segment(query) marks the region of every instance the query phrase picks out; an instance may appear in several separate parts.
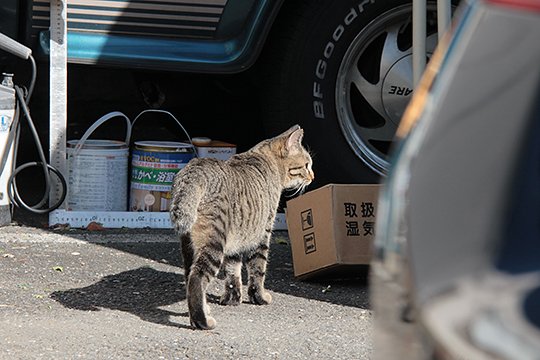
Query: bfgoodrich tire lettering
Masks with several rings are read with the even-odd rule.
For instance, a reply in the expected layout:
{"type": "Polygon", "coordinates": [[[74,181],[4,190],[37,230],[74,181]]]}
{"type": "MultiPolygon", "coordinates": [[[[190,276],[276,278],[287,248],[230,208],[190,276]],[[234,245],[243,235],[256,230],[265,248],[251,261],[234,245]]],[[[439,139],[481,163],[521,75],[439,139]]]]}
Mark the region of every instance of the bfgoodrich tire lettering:
{"type": "MultiPolygon", "coordinates": [[[[325,97],[322,91],[321,82],[325,80],[327,74],[328,62],[333,61],[334,49],[339,46],[345,32],[350,31],[350,28],[354,25],[354,21],[365,11],[364,6],[376,2],[373,0],[365,0],[350,8],[340,23],[335,28],[323,49],[317,62],[314,73],[315,77],[313,84],[313,117],[323,119],[325,118],[324,107],[324,102],[322,101],[325,97]]],[[[349,44],[345,44],[347,47],[349,44]]]]}

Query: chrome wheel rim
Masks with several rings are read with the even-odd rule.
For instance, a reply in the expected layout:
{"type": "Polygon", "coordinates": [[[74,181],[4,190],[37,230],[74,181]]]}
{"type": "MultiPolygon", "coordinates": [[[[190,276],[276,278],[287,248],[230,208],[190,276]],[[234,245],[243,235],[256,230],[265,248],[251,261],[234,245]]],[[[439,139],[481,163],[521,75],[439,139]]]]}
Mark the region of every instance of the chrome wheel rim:
{"type": "MultiPolygon", "coordinates": [[[[337,116],[342,132],[351,148],[358,157],[373,170],[379,174],[384,175],[389,167],[387,156],[401,117],[412,95],[412,42],[411,5],[404,5],[393,9],[380,15],[363,28],[351,43],[345,54],[337,74],[336,89],[335,95],[337,116]]],[[[436,23],[436,6],[428,4],[426,48],[428,59],[434,50],[437,42],[436,23]]]]}

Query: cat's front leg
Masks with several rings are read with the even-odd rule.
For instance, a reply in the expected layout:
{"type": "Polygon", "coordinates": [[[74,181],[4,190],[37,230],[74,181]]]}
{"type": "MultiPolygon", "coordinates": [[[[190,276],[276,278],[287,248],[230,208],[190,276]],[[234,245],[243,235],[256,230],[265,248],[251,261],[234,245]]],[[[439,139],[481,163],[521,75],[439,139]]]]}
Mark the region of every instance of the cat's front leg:
{"type": "Polygon", "coordinates": [[[248,282],[248,294],[250,302],[260,305],[265,305],[271,303],[272,297],[270,293],[265,290],[264,285],[269,249],[269,243],[270,235],[268,235],[264,242],[259,245],[249,256],[246,262],[249,279],[248,282]]]}
{"type": "Polygon", "coordinates": [[[233,255],[229,255],[225,256],[224,263],[224,271],[226,276],[224,292],[220,299],[220,305],[238,305],[241,303],[242,295],[242,285],[241,276],[242,260],[242,256],[238,254],[233,255]]]}

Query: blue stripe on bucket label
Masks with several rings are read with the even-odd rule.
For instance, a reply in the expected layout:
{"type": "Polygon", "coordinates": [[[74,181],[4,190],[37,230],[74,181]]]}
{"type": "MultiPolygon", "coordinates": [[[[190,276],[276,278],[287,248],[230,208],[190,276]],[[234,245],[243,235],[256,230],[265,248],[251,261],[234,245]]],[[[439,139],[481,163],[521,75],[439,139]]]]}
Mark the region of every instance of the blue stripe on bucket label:
{"type": "Polygon", "coordinates": [[[153,164],[172,163],[186,163],[190,161],[194,156],[193,152],[181,152],[177,153],[173,152],[149,152],[145,151],[135,150],[134,149],[132,157],[133,162],[141,162],[153,164]]]}
{"type": "Polygon", "coordinates": [[[131,176],[132,186],[137,183],[158,185],[163,184],[167,184],[171,185],[175,174],[186,165],[194,157],[193,153],[172,153],[150,152],[134,150],[132,160],[132,169],[131,176]]]}

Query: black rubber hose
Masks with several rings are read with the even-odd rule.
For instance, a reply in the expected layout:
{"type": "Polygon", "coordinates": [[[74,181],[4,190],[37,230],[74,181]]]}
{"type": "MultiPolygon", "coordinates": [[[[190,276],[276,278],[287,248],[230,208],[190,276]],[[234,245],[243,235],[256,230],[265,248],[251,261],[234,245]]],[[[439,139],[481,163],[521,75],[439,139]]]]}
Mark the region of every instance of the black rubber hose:
{"type": "MultiPolygon", "coordinates": [[[[33,74],[27,97],[24,96],[24,92],[20,87],[15,86],[18,105],[22,111],[24,116],[27,120],[30,129],[35,142],[40,160],[39,162],[30,162],[13,169],[12,173],[8,181],[8,195],[12,203],[29,211],[40,214],[44,214],[52,211],[58,208],[65,200],[67,193],[67,184],[65,179],[62,175],[59,170],[48,164],[41,144],[37,130],[32,120],[27,104],[32,93],[35,82],[35,76],[33,74]],[[35,205],[31,206],[26,204],[22,199],[18,191],[15,176],[25,169],[33,166],[38,166],[42,167],[45,180],[45,192],[41,200],[35,205]],[[51,185],[51,172],[55,174],[59,180],[62,188],[59,201],[51,206],[44,208],[42,207],[48,202],[51,185]]],[[[14,146],[14,154],[16,154],[18,149],[18,145],[20,124],[19,117],[15,116],[11,131],[8,140],[4,155],[0,163],[1,166],[4,167],[12,142],[14,146]]],[[[35,74],[35,62],[32,58],[33,69],[35,74]]],[[[21,115],[18,107],[15,115],[21,115]]],[[[16,156],[13,163],[16,164],[16,156]]]]}

